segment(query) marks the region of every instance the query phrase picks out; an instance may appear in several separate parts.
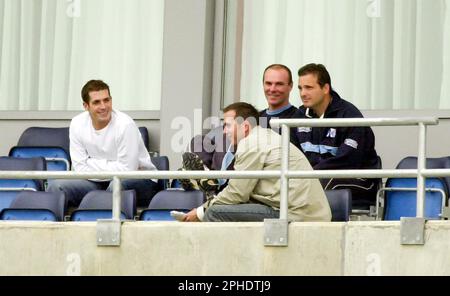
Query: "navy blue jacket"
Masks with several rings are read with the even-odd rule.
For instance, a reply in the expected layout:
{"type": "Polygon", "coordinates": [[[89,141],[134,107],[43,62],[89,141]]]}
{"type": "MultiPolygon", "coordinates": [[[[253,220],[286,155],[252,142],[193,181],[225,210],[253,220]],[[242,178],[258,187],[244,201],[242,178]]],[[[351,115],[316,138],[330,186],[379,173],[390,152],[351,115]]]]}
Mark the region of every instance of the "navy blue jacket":
{"type": "MultiPolygon", "coordinates": [[[[295,106],[290,106],[289,108],[275,115],[271,115],[267,114],[267,109],[264,110],[259,112],[259,117],[260,115],[259,121],[259,125],[262,127],[267,128],[271,128],[270,124],[270,120],[273,118],[290,118],[296,113],[297,109],[295,106]]],[[[279,128],[275,130],[277,131],[275,132],[281,133],[281,129],[279,128]]]]}
{"type": "MultiPolygon", "coordinates": [[[[374,133],[370,127],[316,127],[312,128],[300,127],[291,129],[291,142],[303,151],[314,169],[366,169],[375,168],[378,162],[377,155],[374,147],[375,143],[374,133]]],[[[362,118],[363,116],[359,110],[352,104],[341,98],[336,92],[332,91],[332,100],[325,112],[324,118],[362,118]]],[[[302,105],[292,117],[305,119],[310,118],[318,118],[312,109],[307,109],[302,105]]]]}

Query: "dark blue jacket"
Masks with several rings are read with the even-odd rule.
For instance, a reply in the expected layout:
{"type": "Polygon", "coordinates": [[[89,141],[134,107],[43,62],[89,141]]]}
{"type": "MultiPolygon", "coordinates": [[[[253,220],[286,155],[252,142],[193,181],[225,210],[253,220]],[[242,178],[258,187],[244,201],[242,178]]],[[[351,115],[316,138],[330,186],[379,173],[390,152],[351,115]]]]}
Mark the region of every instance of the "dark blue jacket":
{"type": "MultiPolygon", "coordinates": [[[[375,168],[378,162],[377,155],[374,147],[375,143],[374,133],[370,127],[316,127],[312,128],[300,127],[291,129],[291,142],[303,151],[314,169],[366,169],[375,168]]],[[[324,118],[363,118],[361,112],[352,104],[341,98],[336,92],[332,91],[332,100],[325,112],[324,118]]],[[[317,118],[312,109],[307,109],[301,106],[292,118],[317,118]]]]}
{"type": "MultiPolygon", "coordinates": [[[[259,121],[259,125],[262,127],[267,128],[271,128],[270,121],[273,118],[290,118],[296,113],[297,109],[295,106],[290,106],[289,108],[275,115],[271,115],[267,114],[267,109],[264,110],[259,112],[259,117],[260,115],[259,121]]],[[[281,133],[281,129],[278,127],[275,131],[279,133],[281,133]]]]}

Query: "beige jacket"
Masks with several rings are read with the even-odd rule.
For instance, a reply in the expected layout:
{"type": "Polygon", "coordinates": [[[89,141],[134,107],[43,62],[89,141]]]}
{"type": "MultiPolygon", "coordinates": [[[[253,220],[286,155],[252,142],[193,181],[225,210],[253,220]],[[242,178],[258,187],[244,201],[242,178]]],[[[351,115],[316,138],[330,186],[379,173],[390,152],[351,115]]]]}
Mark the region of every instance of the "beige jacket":
{"type": "MultiPolygon", "coordinates": [[[[250,134],[239,142],[235,156],[235,162],[234,167],[236,171],[263,170],[281,170],[281,136],[270,129],[266,129],[258,126],[251,130],[250,134]]],[[[331,221],[331,211],[326,196],[318,179],[290,179],[289,183],[288,210],[288,219],[292,221],[331,221]]],[[[256,202],[270,206],[275,209],[279,210],[280,204],[280,179],[230,179],[227,187],[214,198],[204,204],[204,209],[214,204],[220,204],[227,205],[256,202]]],[[[306,158],[298,148],[290,143],[290,149],[289,170],[312,170],[311,166],[306,158]]]]}

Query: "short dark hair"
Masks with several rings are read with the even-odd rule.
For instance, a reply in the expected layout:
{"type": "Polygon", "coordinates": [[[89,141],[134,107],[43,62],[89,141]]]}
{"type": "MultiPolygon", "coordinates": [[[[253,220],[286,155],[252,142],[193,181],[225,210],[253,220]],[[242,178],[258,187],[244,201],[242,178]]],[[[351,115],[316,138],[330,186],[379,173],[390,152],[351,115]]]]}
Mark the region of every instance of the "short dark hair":
{"type": "Polygon", "coordinates": [[[259,113],[256,108],[252,105],[248,103],[244,102],[237,102],[232,104],[231,104],[224,108],[223,112],[225,113],[233,110],[236,114],[235,118],[241,118],[250,122],[252,126],[254,126],[258,125],[259,117],[259,113]]]}
{"type": "Polygon", "coordinates": [[[110,90],[108,85],[104,82],[101,80],[89,80],[83,87],[81,91],[81,96],[84,102],[87,104],[89,103],[90,99],[89,93],[93,91],[108,90],[108,94],[111,96],[110,90]]]}
{"type": "Polygon", "coordinates": [[[265,74],[269,69],[273,69],[277,70],[282,69],[286,71],[288,73],[289,85],[291,85],[293,84],[292,73],[290,69],[286,66],[282,64],[273,64],[266,67],[266,68],[263,73],[263,84],[264,82],[265,74]]]}
{"type": "Polygon", "coordinates": [[[301,67],[298,71],[298,76],[304,76],[309,74],[313,74],[317,76],[318,83],[322,88],[326,85],[324,84],[329,84],[330,88],[330,92],[332,88],[331,85],[331,79],[329,73],[326,68],[323,64],[317,64],[311,63],[301,67]]]}

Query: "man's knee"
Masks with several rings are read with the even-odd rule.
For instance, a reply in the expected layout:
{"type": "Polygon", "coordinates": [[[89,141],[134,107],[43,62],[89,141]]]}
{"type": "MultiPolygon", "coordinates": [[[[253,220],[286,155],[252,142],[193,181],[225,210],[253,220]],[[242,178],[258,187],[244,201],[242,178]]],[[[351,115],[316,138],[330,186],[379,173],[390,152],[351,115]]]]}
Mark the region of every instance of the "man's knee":
{"type": "Polygon", "coordinates": [[[51,192],[65,191],[63,190],[67,185],[67,181],[69,180],[57,179],[55,180],[48,180],[47,188],[46,191],[51,192]]]}
{"type": "Polygon", "coordinates": [[[205,213],[203,221],[206,222],[221,222],[223,217],[222,216],[222,212],[220,209],[220,207],[213,205],[206,210],[205,213]]]}

